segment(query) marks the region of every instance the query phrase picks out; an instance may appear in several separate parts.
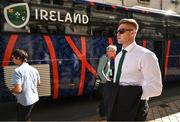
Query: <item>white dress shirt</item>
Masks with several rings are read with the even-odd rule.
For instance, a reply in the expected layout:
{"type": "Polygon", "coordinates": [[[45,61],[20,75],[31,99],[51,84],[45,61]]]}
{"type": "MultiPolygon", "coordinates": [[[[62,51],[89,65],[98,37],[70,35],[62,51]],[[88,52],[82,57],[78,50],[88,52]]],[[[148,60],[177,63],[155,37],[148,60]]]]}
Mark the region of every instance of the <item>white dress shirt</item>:
{"type": "MultiPolygon", "coordinates": [[[[159,66],[158,60],[155,54],[149,50],[136,44],[136,42],[134,42],[127,47],[124,49],[127,51],[125,57],[122,67],[122,72],[120,78],[120,82],[119,80],[120,85],[131,85],[142,86],[143,93],[141,97],[142,100],[148,100],[150,96],[151,97],[158,96],[161,94],[162,90],[162,83],[161,72],[159,66]]],[[[114,83],[115,81],[117,72],[118,64],[122,54],[122,51],[118,53],[115,59],[115,68],[114,83]]]]}

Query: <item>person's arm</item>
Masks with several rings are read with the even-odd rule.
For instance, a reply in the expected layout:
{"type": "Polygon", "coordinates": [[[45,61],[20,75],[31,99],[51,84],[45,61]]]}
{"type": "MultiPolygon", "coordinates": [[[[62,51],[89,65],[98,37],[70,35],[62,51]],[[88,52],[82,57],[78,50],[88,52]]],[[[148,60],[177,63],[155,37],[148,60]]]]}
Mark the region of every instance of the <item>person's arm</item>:
{"type": "Polygon", "coordinates": [[[41,82],[42,81],[38,80],[37,85],[40,86],[41,82]]]}
{"type": "Polygon", "coordinates": [[[22,80],[21,75],[19,72],[15,71],[13,73],[12,81],[14,85],[14,86],[11,91],[11,93],[16,94],[20,94],[22,91],[22,82],[21,78],[22,80]]]}
{"type": "Polygon", "coordinates": [[[149,53],[145,53],[142,57],[141,62],[141,69],[144,77],[143,86],[142,84],[143,93],[141,98],[144,99],[151,97],[159,96],[161,94],[163,85],[162,84],[161,72],[159,66],[158,60],[154,53],[148,52],[149,53]]]}
{"type": "Polygon", "coordinates": [[[102,81],[107,81],[108,79],[105,74],[104,69],[107,63],[107,58],[104,56],[102,56],[99,61],[97,72],[99,76],[102,81]]]}
{"type": "Polygon", "coordinates": [[[41,82],[40,77],[38,70],[37,70],[36,74],[37,78],[37,86],[40,86],[41,82]]]}
{"type": "Polygon", "coordinates": [[[12,88],[11,93],[16,94],[18,94],[22,92],[22,88],[21,84],[15,84],[13,90],[12,88]]]}

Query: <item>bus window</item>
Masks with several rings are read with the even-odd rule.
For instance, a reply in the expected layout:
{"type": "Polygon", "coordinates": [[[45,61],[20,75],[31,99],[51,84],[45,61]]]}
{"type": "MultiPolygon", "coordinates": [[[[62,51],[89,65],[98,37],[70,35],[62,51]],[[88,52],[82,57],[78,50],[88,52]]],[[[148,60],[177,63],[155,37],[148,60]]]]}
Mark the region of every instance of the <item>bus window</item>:
{"type": "Polygon", "coordinates": [[[64,2],[60,0],[53,0],[53,4],[62,5],[63,5],[64,2]]]}
{"type": "Polygon", "coordinates": [[[152,14],[148,13],[147,14],[141,13],[133,13],[133,15],[132,15],[134,19],[136,19],[139,24],[139,31],[137,37],[142,38],[147,38],[145,39],[149,38],[158,39],[163,39],[163,36],[165,33],[164,25],[165,21],[163,16],[153,16],[152,14]]]}
{"type": "Polygon", "coordinates": [[[42,3],[50,3],[50,0],[41,0],[42,3]]]}
{"type": "Polygon", "coordinates": [[[145,13],[137,12],[139,13],[133,12],[132,15],[134,19],[136,19],[139,25],[139,30],[137,36],[138,39],[141,39],[142,42],[144,38],[147,42],[147,44],[146,48],[148,48],[155,53],[158,59],[159,63],[162,72],[162,74],[164,70],[164,66],[165,48],[165,40],[166,42],[165,35],[164,37],[166,31],[164,27],[165,22],[164,17],[165,16],[159,15],[158,16],[150,13],[145,13]]]}
{"type": "MultiPolygon", "coordinates": [[[[180,28],[180,24],[179,19],[178,17],[167,16],[167,21],[168,25],[167,29],[168,33],[168,38],[174,38],[175,39],[176,38],[180,38],[180,33],[179,32],[180,28]]],[[[180,41],[178,40],[177,40],[175,41],[180,41]]]]}
{"type": "Polygon", "coordinates": [[[129,18],[129,12],[125,11],[119,7],[113,9],[112,6],[108,6],[104,7],[107,8],[108,8],[111,10],[102,9],[101,10],[94,8],[90,9],[94,12],[91,13],[91,35],[98,36],[116,36],[115,34],[118,24],[119,21],[123,18],[129,18]],[[111,9],[109,8],[110,7],[111,7],[111,9]]]}
{"type": "Polygon", "coordinates": [[[168,80],[171,81],[177,81],[179,77],[180,73],[180,47],[179,49],[180,45],[180,32],[179,34],[180,29],[180,25],[179,18],[174,16],[175,17],[171,16],[167,16],[167,36],[169,43],[170,41],[169,45],[167,45],[169,49],[169,55],[167,55],[168,62],[167,69],[167,75],[169,75],[170,76],[168,80]]]}

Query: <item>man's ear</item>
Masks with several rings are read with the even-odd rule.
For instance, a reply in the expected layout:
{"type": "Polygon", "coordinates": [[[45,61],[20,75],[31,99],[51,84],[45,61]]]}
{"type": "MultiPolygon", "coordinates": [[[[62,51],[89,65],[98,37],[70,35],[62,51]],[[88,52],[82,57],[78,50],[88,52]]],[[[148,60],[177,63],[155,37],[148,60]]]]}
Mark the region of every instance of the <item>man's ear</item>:
{"type": "Polygon", "coordinates": [[[24,61],[19,57],[16,58],[16,59],[22,62],[24,61]]]}
{"type": "Polygon", "coordinates": [[[133,30],[132,29],[131,34],[136,34],[136,32],[137,31],[133,30]]]}
{"type": "Polygon", "coordinates": [[[134,30],[130,32],[131,34],[131,36],[135,36],[136,35],[136,31],[134,30]]]}

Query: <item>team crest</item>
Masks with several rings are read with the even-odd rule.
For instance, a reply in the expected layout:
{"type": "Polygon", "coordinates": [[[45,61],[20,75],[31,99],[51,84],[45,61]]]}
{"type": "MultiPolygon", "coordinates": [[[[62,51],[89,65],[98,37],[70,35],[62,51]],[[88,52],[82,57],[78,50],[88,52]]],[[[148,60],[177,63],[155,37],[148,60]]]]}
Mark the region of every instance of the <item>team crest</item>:
{"type": "Polygon", "coordinates": [[[4,8],[4,15],[7,22],[9,24],[13,27],[16,28],[21,28],[25,26],[28,22],[30,17],[30,13],[28,4],[26,3],[18,3],[16,4],[10,5],[4,8]]]}

